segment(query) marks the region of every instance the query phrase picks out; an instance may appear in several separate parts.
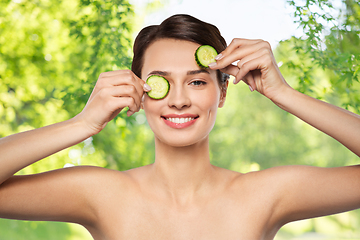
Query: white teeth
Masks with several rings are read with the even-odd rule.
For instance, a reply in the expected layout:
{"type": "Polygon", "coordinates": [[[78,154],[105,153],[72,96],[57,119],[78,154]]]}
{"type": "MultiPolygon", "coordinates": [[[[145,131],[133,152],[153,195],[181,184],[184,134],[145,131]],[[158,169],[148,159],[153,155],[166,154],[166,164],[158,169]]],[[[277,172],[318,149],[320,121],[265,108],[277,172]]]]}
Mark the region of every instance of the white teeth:
{"type": "Polygon", "coordinates": [[[188,122],[192,120],[194,120],[194,118],[167,118],[166,120],[170,121],[174,123],[180,124],[188,122]]]}

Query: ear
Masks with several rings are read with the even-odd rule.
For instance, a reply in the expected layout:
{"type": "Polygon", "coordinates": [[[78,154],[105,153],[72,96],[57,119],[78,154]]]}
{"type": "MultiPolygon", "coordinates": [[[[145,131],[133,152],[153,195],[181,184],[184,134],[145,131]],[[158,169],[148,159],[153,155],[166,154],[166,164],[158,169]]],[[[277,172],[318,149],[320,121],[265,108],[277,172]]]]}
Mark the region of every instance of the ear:
{"type": "Polygon", "coordinates": [[[226,98],[227,90],[229,82],[228,80],[226,83],[226,86],[221,89],[221,92],[220,99],[218,107],[221,108],[224,106],[226,98]]]}

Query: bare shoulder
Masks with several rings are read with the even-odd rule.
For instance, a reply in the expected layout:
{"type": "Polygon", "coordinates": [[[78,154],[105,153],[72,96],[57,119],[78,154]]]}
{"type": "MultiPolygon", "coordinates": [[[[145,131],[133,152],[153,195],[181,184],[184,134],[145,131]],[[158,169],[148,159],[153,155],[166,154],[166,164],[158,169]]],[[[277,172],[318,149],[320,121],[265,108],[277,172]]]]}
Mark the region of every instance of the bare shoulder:
{"type": "Polygon", "coordinates": [[[313,169],[313,167],[301,166],[297,166],[282,166],[240,174],[235,175],[231,184],[231,193],[233,197],[242,201],[249,202],[252,204],[256,204],[267,207],[267,209],[263,209],[263,211],[270,209],[274,210],[278,207],[285,195],[292,194],[292,187],[294,186],[293,182],[299,181],[300,177],[306,179],[307,177],[313,169]]]}
{"type": "Polygon", "coordinates": [[[97,189],[97,193],[103,193],[101,194],[92,194],[97,196],[91,196],[97,198],[108,195],[112,195],[112,198],[120,200],[139,191],[141,186],[145,181],[144,179],[147,175],[148,166],[144,166],[124,171],[114,170],[104,168],[100,167],[86,166],[81,166],[77,171],[81,172],[86,178],[87,185],[90,185],[90,189],[92,193],[94,193],[93,189],[97,189]]]}
{"type": "Polygon", "coordinates": [[[129,190],[135,186],[138,182],[137,177],[141,171],[142,167],[133,169],[126,171],[122,171],[109,169],[101,167],[91,166],[80,166],[76,167],[71,167],[70,169],[66,169],[70,175],[74,178],[81,178],[83,183],[91,187],[103,189],[100,191],[107,191],[105,190],[116,191],[122,191],[129,190]]]}
{"type": "Polygon", "coordinates": [[[249,225],[252,218],[251,222],[256,223],[253,227],[267,229],[269,235],[275,234],[276,230],[280,228],[283,223],[283,212],[280,211],[283,197],[289,189],[286,187],[288,182],[292,180],[291,177],[295,172],[302,171],[296,166],[288,166],[284,167],[276,167],[258,171],[245,173],[244,174],[236,173],[232,174],[233,177],[226,192],[227,201],[227,205],[231,206],[231,211],[247,216],[248,223],[249,225]]]}
{"type": "Polygon", "coordinates": [[[322,168],[309,166],[295,165],[290,165],[286,166],[282,166],[274,167],[267,169],[237,175],[233,182],[234,182],[233,187],[239,189],[247,190],[254,194],[258,194],[271,196],[274,201],[278,201],[285,194],[289,194],[290,187],[294,185],[294,182],[302,181],[303,182],[307,181],[311,181],[311,176],[313,176],[320,172],[322,168]]]}
{"type": "Polygon", "coordinates": [[[245,183],[255,184],[276,185],[285,182],[289,181],[295,177],[302,175],[310,174],[313,172],[322,169],[318,167],[299,165],[288,165],[286,166],[279,166],[266,169],[247,173],[243,174],[239,174],[237,179],[236,179],[238,183],[244,182],[245,183]]]}
{"type": "Polygon", "coordinates": [[[115,182],[119,183],[129,181],[128,175],[124,172],[109,169],[101,167],[93,166],[75,166],[51,171],[38,174],[39,176],[43,175],[44,178],[59,178],[65,181],[76,181],[82,184],[89,185],[99,185],[103,184],[107,182],[115,182]]]}
{"type": "Polygon", "coordinates": [[[73,166],[75,167],[70,167],[42,173],[28,176],[24,176],[24,182],[28,182],[33,179],[37,182],[41,183],[50,183],[54,190],[66,187],[69,190],[75,191],[87,199],[91,204],[95,204],[100,201],[104,197],[112,195],[112,193],[116,193],[115,195],[120,198],[127,193],[134,187],[135,183],[134,177],[126,171],[121,171],[95,166],[73,166]]]}
{"type": "Polygon", "coordinates": [[[271,218],[275,224],[281,224],[302,219],[317,217],[328,215],[359,208],[360,191],[358,191],[360,184],[360,166],[350,166],[327,168],[299,165],[292,165],[290,166],[280,166],[256,172],[248,173],[238,178],[238,186],[244,187],[254,197],[267,199],[266,205],[272,208],[271,218]]]}
{"type": "Polygon", "coordinates": [[[121,172],[98,167],[86,166],[78,166],[76,167],[64,168],[37,174],[29,175],[18,175],[12,177],[0,185],[0,217],[16,219],[33,220],[44,220],[74,222],[87,224],[96,221],[96,210],[100,204],[106,197],[111,196],[111,192],[117,192],[116,196],[120,199],[131,185],[132,180],[125,172],[121,172]]]}

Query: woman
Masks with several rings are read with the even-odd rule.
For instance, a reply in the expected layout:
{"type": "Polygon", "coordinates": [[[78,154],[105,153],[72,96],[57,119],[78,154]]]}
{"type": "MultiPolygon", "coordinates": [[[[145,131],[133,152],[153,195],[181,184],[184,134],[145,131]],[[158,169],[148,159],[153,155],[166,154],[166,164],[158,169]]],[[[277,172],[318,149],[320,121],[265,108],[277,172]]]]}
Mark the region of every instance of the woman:
{"type": "Polygon", "coordinates": [[[345,110],[309,97],[294,90],[286,83],[277,67],[269,44],[260,40],[234,39],[228,48],[216,27],[186,15],[174,15],[158,26],[147,27],[140,32],[134,44],[134,59],[132,71],[125,70],[102,73],[83,111],[70,120],[38,129],[9,136],[0,140],[1,165],[0,170],[0,217],[15,219],[61,221],[78,223],[86,227],[95,239],[273,239],[279,228],[288,222],[352,210],[360,207],[360,166],[342,167],[329,169],[304,166],[278,167],[257,172],[242,174],[210,165],[208,136],[215,122],[217,109],[223,106],[226,96],[227,74],[235,76],[235,84],[244,79],[252,91],[256,90],[284,109],[333,137],[360,157],[360,117],[345,110]],[[123,172],[88,166],[73,167],[29,176],[13,176],[18,170],[49,155],[78,143],[101,131],[124,107],[129,107],[128,117],[143,107],[149,124],[155,135],[155,163],[123,172]],[[144,93],[150,90],[144,80],[151,75],[162,75],[170,82],[170,90],[167,96],[160,100],[151,99],[144,93]],[[202,44],[213,45],[219,53],[217,61],[207,69],[199,68],[194,59],[195,50],[202,44]],[[231,64],[239,59],[237,66],[231,64]]]}

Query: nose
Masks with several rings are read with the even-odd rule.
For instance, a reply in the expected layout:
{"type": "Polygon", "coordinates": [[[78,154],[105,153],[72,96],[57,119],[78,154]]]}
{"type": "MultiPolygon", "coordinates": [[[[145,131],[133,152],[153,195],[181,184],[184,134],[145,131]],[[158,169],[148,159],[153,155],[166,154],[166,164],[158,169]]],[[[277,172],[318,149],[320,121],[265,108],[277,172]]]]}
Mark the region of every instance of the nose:
{"type": "Polygon", "coordinates": [[[168,95],[168,104],[170,108],[175,108],[180,110],[191,106],[191,101],[187,92],[184,86],[180,85],[176,86],[174,83],[170,88],[168,95]]]}

